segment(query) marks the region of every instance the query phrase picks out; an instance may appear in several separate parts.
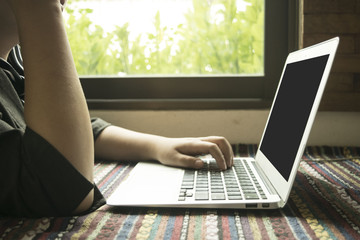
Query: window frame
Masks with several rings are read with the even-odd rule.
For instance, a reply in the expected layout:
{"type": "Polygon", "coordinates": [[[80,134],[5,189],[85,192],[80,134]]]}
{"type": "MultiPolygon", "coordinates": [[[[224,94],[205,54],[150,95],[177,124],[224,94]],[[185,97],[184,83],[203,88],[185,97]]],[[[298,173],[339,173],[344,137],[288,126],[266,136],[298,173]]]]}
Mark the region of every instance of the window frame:
{"type": "Polygon", "coordinates": [[[102,109],[111,110],[176,110],[221,109],[266,109],[270,107],[285,60],[289,52],[299,48],[299,30],[301,0],[291,1],[286,0],[274,1],[265,1],[265,23],[264,76],[248,75],[232,76],[234,75],[210,76],[129,76],[123,77],[101,76],[92,77],[84,76],[80,78],[88,104],[90,110],[102,109]]]}

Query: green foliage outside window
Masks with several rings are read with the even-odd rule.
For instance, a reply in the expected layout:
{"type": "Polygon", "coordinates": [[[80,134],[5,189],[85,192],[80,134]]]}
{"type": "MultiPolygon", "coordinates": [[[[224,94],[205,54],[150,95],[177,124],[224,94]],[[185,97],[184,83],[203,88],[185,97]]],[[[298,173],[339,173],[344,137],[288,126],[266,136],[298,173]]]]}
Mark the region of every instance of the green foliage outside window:
{"type": "Polygon", "coordinates": [[[111,32],[107,32],[100,26],[90,20],[91,9],[85,9],[75,8],[71,3],[67,7],[68,17],[66,23],[67,32],[79,75],[137,75],[160,74],[168,75],[227,74],[261,74],[264,70],[264,0],[246,0],[249,4],[244,11],[237,11],[236,0],[214,0],[210,1],[198,0],[193,0],[193,8],[186,13],[185,17],[186,21],[175,28],[167,28],[160,20],[161,12],[157,12],[154,18],[155,33],[144,33],[130,40],[129,23],[118,26],[111,32]],[[213,19],[210,12],[216,3],[217,18],[213,19]]]}

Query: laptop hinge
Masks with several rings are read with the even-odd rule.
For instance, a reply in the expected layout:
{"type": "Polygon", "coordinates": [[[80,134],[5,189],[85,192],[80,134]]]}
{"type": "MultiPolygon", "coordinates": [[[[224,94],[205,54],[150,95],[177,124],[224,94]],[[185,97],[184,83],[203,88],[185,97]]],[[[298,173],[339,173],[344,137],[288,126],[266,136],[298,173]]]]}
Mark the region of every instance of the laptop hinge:
{"type": "Polygon", "coordinates": [[[260,167],[259,168],[255,161],[251,163],[253,164],[253,165],[256,170],[259,174],[259,175],[263,181],[265,185],[269,191],[270,194],[274,195],[278,195],[275,189],[272,185],[268,178],[267,178],[265,173],[264,173],[260,167]]]}

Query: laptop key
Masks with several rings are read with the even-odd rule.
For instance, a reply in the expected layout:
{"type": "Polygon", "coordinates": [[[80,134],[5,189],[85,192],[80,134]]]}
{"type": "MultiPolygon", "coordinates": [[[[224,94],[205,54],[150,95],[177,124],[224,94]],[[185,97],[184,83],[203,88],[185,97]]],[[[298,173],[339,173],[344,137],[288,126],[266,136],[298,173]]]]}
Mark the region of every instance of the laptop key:
{"type": "Polygon", "coordinates": [[[180,197],[185,197],[186,193],[186,189],[185,191],[180,191],[179,196],[180,197]]]}
{"type": "Polygon", "coordinates": [[[186,197],[186,194],[187,190],[185,189],[181,189],[178,197],[178,201],[185,201],[186,197]]]}
{"type": "Polygon", "coordinates": [[[230,196],[241,196],[241,195],[240,191],[235,191],[233,192],[227,192],[227,195],[230,196]]]}
{"type": "Polygon", "coordinates": [[[212,193],[211,195],[211,199],[214,200],[225,200],[225,194],[223,193],[212,193]]]}
{"type": "Polygon", "coordinates": [[[224,193],[224,189],[223,188],[219,189],[221,188],[211,188],[211,192],[214,193],[224,193]]]}
{"type": "Polygon", "coordinates": [[[198,192],[199,191],[195,192],[195,200],[209,200],[209,192],[207,191],[202,191],[198,192]]]}
{"type": "Polygon", "coordinates": [[[184,182],[181,186],[182,189],[193,189],[194,187],[194,185],[192,184],[184,184],[184,182]]]}
{"type": "Polygon", "coordinates": [[[255,193],[244,193],[245,199],[250,200],[260,199],[259,198],[259,196],[255,193]]]}
{"type": "Polygon", "coordinates": [[[242,200],[242,197],[238,195],[230,196],[232,195],[228,196],[228,199],[231,200],[242,200]]]}
{"type": "Polygon", "coordinates": [[[190,192],[186,192],[186,197],[192,197],[193,195],[194,194],[190,192]]]}
{"type": "Polygon", "coordinates": [[[227,192],[240,192],[239,188],[226,188],[227,192]]]}

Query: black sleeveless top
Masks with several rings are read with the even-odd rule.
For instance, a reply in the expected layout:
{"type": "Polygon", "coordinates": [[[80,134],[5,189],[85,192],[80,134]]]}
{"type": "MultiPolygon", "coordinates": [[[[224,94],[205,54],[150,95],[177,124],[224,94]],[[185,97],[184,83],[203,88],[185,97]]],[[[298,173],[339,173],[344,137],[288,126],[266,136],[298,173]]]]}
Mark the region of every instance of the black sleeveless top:
{"type": "MultiPolygon", "coordinates": [[[[72,213],[93,187],[95,193],[93,206],[88,212],[96,209],[105,203],[104,198],[96,186],[85,178],[72,166],[68,160],[49,143],[38,134],[26,126],[24,115],[24,79],[9,63],[0,58],[0,194],[0,216],[38,217],[59,216],[70,216],[72,213]]],[[[110,124],[100,119],[92,119],[94,139],[110,124]]]]}

